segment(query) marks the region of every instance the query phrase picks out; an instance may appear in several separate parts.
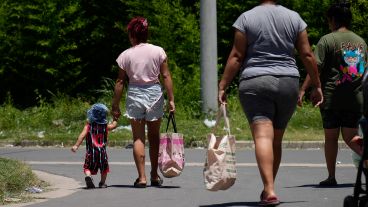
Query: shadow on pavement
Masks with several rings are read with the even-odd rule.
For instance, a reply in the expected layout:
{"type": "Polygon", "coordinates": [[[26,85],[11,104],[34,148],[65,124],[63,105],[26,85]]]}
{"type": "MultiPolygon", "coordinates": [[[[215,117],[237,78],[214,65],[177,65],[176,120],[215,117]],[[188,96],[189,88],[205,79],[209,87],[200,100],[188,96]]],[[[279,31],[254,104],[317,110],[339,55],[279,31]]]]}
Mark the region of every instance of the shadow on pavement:
{"type": "Polygon", "coordinates": [[[132,185],[110,185],[107,187],[112,188],[136,188],[132,185]]]}
{"type": "Polygon", "coordinates": [[[223,207],[240,206],[258,206],[258,203],[260,202],[231,202],[227,203],[215,204],[205,205],[201,205],[198,207],[223,207]]]}
{"type": "Polygon", "coordinates": [[[162,186],[160,187],[157,188],[169,189],[180,188],[182,188],[180,186],[162,186]]]}
{"type": "MultiPolygon", "coordinates": [[[[215,204],[205,205],[201,205],[198,207],[226,207],[241,206],[245,206],[250,207],[259,206],[259,202],[230,202],[228,203],[215,204]]],[[[293,201],[291,202],[282,202],[279,204],[291,203],[289,204],[298,203],[304,203],[308,201],[293,201]]]]}
{"type": "MultiPolygon", "coordinates": [[[[107,188],[101,188],[97,187],[93,188],[88,188],[84,186],[85,187],[80,187],[76,189],[83,190],[102,190],[107,188]]],[[[108,187],[110,187],[109,185],[108,187]]]]}
{"type": "Polygon", "coordinates": [[[284,187],[287,188],[299,188],[304,187],[319,188],[347,188],[354,187],[355,184],[353,183],[346,183],[342,184],[338,184],[337,186],[320,186],[317,184],[308,184],[296,186],[284,187]]]}
{"type": "MultiPolygon", "coordinates": [[[[156,188],[169,189],[180,188],[180,186],[166,186],[156,187],[148,185],[147,184],[147,188],[156,188]]],[[[117,188],[136,188],[132,185],[110,185],[107,187],[112,188],[110,187],[117,188]]]]}

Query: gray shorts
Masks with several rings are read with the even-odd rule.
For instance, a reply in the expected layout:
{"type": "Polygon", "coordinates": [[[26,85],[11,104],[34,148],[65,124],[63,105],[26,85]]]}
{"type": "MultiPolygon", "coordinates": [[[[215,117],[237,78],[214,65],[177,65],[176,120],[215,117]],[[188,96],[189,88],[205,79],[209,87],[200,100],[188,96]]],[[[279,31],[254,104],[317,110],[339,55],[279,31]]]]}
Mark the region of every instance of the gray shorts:
{"type": "Polygon", "coordinates": [[[154,84],[152,85],[146,85],[142,86],[134,85],[129,85],[128,88],[126,100],[126,116],[130,119],[142,120],[143,119],[147,121],[155,121],[163,116],[164,103],[164,99],[163,95],[162,88],[159,84],[154,84]]]}
{"type": "Polygon", "coordinates": [[[239,95],[240,101],[249,123],[253,123],[254,121],[264,119],[273,121],[273,126],[277,129],[285,129],[296,108],[297,98],[298,100],[299,79],[298,77],[282,76],[259,76],[253,78],[245,79],[240,82],[239,89],[239,95]]]}

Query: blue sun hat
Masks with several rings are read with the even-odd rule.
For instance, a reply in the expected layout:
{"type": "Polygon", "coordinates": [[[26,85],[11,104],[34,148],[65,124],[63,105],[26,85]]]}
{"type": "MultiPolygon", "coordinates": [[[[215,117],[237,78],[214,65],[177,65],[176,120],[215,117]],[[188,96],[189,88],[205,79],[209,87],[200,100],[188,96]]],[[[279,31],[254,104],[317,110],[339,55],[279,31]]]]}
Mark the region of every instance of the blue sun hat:
{"type": "Polygon", "coordinates": [[[107,117],[108,109],[105,104],[99,103],[95,103],[97,104],[93,104],[91,108],[87,111],[87,117],[89,122],[92,123],[103,124],[107,124],[108,122],[106,118],[107,117]]]}

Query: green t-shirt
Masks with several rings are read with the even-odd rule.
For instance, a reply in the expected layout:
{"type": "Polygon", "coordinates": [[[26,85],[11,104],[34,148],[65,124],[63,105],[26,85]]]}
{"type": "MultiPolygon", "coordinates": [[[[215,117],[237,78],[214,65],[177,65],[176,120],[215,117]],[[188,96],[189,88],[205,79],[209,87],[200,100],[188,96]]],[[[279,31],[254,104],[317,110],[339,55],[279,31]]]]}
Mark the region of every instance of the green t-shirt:
{"type": "Polygon", "coordinates": [[[321,107],[323,109],[330,109],[351,112],[362,112],[363,103],[362,86],[362,78],[367,66],[367,45],[361,37],[350,31],[344,32],[332,32],[322,37],[318,43],[314,52],[316,57],[318,66],[320,73],[320,77],[322,85],[322,90],[324,94],[324,102],[321,107]]]}

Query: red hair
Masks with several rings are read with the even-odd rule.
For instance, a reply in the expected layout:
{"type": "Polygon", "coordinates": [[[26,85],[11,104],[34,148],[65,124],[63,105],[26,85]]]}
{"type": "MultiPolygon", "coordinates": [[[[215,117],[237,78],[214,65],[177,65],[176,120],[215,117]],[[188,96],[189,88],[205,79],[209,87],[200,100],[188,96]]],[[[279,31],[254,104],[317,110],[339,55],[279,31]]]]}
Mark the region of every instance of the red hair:
{"type": "Polygon", "coordinates": [[[132,38],[136,39],[138,42],[139,43],[143,42],[147,42],[148,34],[148,22],[146,18],[142,17],[134,17],[129,23],[127,27],[127,29],[132,38]]]}

